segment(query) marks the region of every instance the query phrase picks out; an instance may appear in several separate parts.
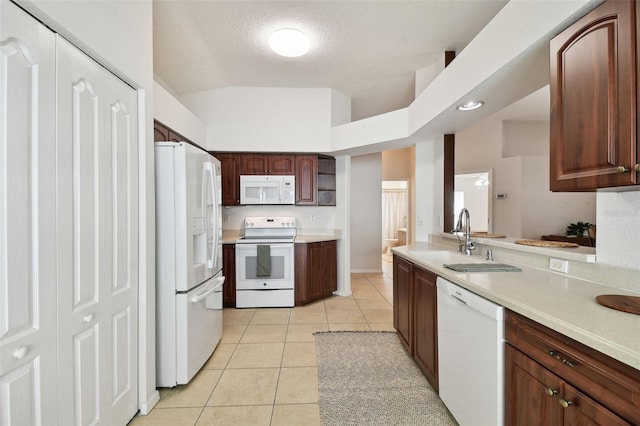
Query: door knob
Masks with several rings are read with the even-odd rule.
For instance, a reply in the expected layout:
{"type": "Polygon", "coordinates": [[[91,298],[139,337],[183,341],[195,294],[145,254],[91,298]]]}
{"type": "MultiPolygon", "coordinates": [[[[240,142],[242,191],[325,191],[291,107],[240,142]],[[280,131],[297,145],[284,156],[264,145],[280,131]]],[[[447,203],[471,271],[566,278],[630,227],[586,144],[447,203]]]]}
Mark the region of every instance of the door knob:
{"type": "Polygon", "coordinates": [[[16,359],[23,359],[28,352],[29,350],[28,346],[23,346],[14,351],[13,356],[16,359]]]}

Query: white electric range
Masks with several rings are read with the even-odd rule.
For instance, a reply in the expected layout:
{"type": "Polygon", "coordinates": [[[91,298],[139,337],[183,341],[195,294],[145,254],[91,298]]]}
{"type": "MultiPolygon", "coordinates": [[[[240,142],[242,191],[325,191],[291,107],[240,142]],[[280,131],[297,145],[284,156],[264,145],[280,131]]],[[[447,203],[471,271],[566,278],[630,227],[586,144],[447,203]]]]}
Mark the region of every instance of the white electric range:
{"type": "Polygon", "coordinates": [[[236,308],[274,307],[293,307],[295,302],[294,295],[294,244],[296,233],[296,221],[294,217],[246,217],[244,223],[244,236],[236,241],[236,308]]]}

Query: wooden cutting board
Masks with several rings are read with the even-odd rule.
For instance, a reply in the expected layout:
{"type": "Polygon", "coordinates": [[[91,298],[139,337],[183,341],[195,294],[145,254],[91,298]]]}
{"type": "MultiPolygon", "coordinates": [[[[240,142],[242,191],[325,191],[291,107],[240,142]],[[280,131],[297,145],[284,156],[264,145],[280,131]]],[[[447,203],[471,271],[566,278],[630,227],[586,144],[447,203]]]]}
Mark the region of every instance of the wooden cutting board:
{"type": "Polygon", "coordinates": [[[564,248],[569,248],[578,247],[579,245],[575,243],[567,242],[556,241],[538,240],[517,240],[513,242],[517,244],[539,247],[543,247],[564,248]]]}
{"type": "Polygon", "coordinates": [[[596,301],[602,305],[616,310],[634,314],[640,315],[640,296],[616,295],[600,295],[596,297],[596,301]]]}

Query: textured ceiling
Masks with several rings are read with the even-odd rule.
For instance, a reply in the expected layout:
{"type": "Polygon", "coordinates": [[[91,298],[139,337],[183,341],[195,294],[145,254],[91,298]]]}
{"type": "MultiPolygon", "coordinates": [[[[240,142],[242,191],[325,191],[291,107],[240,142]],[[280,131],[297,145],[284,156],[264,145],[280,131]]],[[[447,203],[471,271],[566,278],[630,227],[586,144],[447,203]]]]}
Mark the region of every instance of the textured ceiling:
{"type": "Polygon", "coordinates": [[[406,107],[414,100],[414,71],[433,64],[447,50],[460,52],[508,1],[501,0],[339,1],[213,1],[153,0],[154,36],[154,74],[177,96],[194,92],[231,86],[333,88],[352,98],[352,119],[356,120],[406,107]],[[282,58],[269,50],[266,37],[274,30],[282,27],[301,29],[311,38],[311,52],[302,58],[282,58]]]}

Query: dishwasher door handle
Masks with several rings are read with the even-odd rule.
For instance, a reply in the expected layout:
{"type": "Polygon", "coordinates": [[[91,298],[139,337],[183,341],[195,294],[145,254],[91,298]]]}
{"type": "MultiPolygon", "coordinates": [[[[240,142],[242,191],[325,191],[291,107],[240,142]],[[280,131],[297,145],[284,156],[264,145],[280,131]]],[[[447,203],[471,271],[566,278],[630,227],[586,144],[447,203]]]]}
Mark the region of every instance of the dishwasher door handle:
{"type": "Polygon", "coordinates": [[[467,302],[464,300],[460,298],[454,294],[450,294],[451,297],[457,300],[465,305],[467,305],[467,302]]]}

